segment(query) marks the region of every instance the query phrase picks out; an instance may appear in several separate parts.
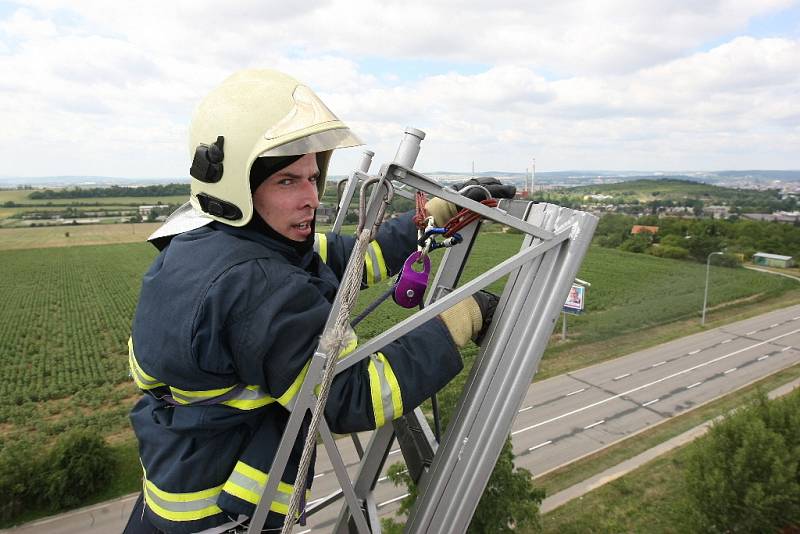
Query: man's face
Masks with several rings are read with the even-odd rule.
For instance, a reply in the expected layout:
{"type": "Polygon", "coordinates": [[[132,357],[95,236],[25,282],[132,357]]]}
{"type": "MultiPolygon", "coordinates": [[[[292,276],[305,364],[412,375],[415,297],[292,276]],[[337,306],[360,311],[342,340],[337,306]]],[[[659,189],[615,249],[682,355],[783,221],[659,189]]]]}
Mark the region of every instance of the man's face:
{"type": "Polygon", "coordinates": [[[298,242],[305,241],[311,234],[315,208],[319,206],[317,183],[319,176],[316,154],[305,155],[290,165],[276,172],[266,179],[253,193],[254,209],[270,227],[285,237],[298,242]]]}

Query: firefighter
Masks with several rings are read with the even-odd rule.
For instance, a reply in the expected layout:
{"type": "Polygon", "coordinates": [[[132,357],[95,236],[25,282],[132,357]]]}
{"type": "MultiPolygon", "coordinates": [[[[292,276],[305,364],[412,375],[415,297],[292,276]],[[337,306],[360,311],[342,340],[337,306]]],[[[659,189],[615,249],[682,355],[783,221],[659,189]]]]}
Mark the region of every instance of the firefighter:
{"type": "MultiPolygon", "coordinates": [[[[259,500],[284,429],[322,331],[355,239],[334,234],[315,234],[314,217],[322,195],[332,150],[362,144],[307,86],[286,75],[271,70],[247,70],[232,75],[204,99],[195,112],[190,128],[191,202],[198,228],[154,240],[162,250],[144,276],[129,343],[129,360],[132,377],[144,394],[130,413],[143,469],[143,490],[125,532],[162,532],[234,531],[246,524],[259,500]]],[[[484,294],[469,298],[335,377],[324,413],[332,432],[345,433],[374,429],[410,411],[450,381],[463,367],[457,348],[480,335],[497,301],[484,294]]],[[[385,222],[365,257],[365,287],[395,274],[416,244],[416,228],[408,214],[385,222]]],[[[293,450],[264,527],[281,527],[297,472],[307,420],[293,450]]],[[[310,489],[314,473],[310,471],[305,486],[310,489]]]]}

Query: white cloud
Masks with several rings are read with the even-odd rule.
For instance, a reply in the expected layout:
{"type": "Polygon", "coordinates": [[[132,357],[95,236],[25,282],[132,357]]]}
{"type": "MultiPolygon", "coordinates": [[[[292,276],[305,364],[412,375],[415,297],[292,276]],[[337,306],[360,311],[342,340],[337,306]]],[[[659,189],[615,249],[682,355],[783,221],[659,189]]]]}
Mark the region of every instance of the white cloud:
{"type": "MultiPolygon", "coordinates": [[[[357,2],[342,0],[304,2],[302,11],[290,2],[267,8],[263,2],[151,1],[124,4],[93,1],[31,0],[0,22],[0,106],[6,127],[0,131],[1,174],[104,174],[124,176],[184,175],[187,164],[186,131],[192,108],[209,89],[237,69],[257,66],[281,69],[309,82],[329,105],[365,139],[381,161],[391,159],[406,125],[427,131],[418,168],[468,170],[473,160],[479,169],[525,170],[534,154],[541,169],[610,168],[674,169],[728,167],[800,167],[800,74],[800,35],[756,38],[743,33],[751,21],[798,3],[785,0],[658,1],[645,4],[632,0],[574,0],[536,5],[520,0],[497,0],[490,9],[477,0],[436,2],[357,2]],[[391,68],[396,63],[411,68],[420,60],[431,75],[415,76],[391,68]],[[378,65],[389,60],[381,73],[361,65],[378,65]]],[[[357,149],[335,157],[333,172],[342,174],[359,159],[357,149]]]]}

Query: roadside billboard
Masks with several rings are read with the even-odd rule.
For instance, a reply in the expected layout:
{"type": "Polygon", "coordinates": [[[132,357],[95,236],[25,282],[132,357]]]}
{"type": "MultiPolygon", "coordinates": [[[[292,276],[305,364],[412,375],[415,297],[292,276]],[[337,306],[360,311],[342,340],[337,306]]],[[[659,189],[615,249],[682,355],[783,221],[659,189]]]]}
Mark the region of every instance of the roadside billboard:
{"type": "Polygon", "coordinates": [[[585,287],[577,284],[573,284],[570,290],[566,300],[563,306],[563,312],[577,315],[581,314],[584,309],[585,301],[585,287]]]}

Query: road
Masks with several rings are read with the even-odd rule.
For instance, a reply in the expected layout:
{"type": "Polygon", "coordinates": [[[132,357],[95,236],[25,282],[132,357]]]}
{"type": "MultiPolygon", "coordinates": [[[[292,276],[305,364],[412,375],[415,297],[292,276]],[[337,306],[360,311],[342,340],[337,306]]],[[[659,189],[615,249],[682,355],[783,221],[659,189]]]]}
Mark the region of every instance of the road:
{"type": "MultiPolygon", "coordinates": [[[[794,306],[683,338],[620,358],[536,383],[531,386],[512,427],[512,439],[517,465],[530,470],[538,476],[597,451],[699,405],[726,394],[781,369],[800,362],[800,306],[794,306]]],[[[116,508],[130,508],[130,502],[122,500],[111,510],[98,506],[82,513],[71,512],[71,520],[27,525],[12,532],[94,533],[119,532],[124,523],[118,519],[127,515],[116,508]],[[66,523],[84,520],[73,527],[66,523]]],[[[340,487],[324,451],[320,446],[312,499],[322,499],[340,487]]],[[[383,478],[376,489],[374,496],[382,515],[394,512],[404,491],[383,478]]],[[[295,533],[328,532],[338,513],[338,504],[310,517],[308,526],[295,528],[295,533]]],[[[357,456],[351,440],[345,439],[338,442],[352,477],[357,456]]],[[[400,460],[399,450],[393,449],[387,463],[400,460]]]]}

